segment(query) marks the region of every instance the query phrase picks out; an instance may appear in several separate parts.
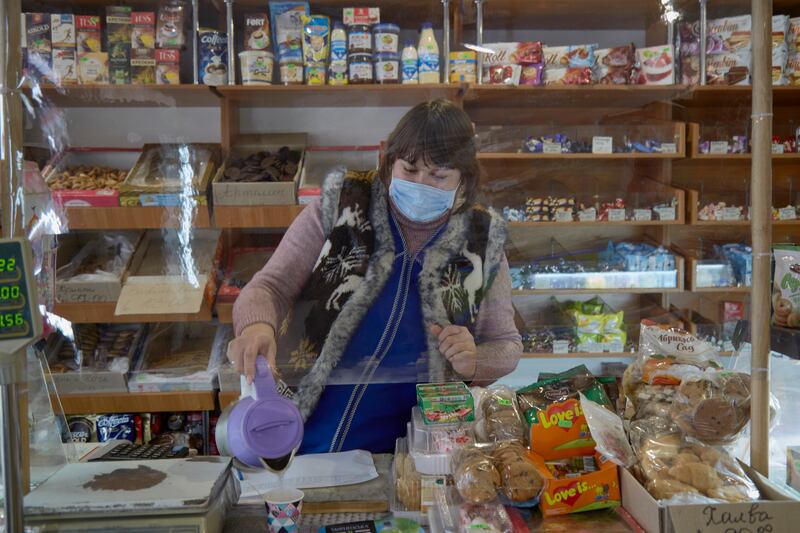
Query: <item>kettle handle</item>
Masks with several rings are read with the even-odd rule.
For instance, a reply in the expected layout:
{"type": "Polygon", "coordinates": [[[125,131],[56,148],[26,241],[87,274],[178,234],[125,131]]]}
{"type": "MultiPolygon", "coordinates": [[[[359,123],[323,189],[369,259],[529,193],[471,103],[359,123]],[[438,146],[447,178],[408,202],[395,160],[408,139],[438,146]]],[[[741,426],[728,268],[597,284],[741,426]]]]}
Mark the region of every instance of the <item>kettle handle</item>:
{"type": "Polygon", "coordinates": [[[258,355],[256,362],[256,374],[254,379],[254,383],[256,394],[256,399],[265,399],[271,396],[277,396],[276,384],[274,378],[273,373],[266,359],[263,355],[258,355]]]}

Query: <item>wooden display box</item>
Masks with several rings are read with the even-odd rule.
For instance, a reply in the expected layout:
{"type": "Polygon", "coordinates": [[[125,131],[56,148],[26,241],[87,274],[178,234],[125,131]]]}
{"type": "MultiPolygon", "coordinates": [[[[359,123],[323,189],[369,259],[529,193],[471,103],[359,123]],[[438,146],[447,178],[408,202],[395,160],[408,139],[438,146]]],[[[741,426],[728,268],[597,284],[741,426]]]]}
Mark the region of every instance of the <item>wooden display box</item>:
{"type": "Polygon", "coordinates": [[[762,501],[741,503],[681,504],[666,505],[654,499],[627,469],[620,469],[623,508],[629,512],[646,533],[680,533],[698,531],[706,533],[726,533],[732,531],[758,531],[789,532],[797,529],[793,524],[797,524],[800,519],[800,502],[783,492],[774,484],[745,465],[741,465],[762,493],[762,501]]]}
{"type": "Polygon", "coordinates": [[[154,230],[145,234],[132,259],[128,270],[128,274],[116,305],[115,315],[178,315],[199,313],[204,306],[211,306],[216,292],[216,274],[221,255],[222,245],[219,230],[196,230],[191,241],[186,247],[191,250],[190,256],[196,272],[196,280],[192,279],[182,263],[186,258],[181,256],[179,259],[166,257],[164,237],[160,231],[154,230]]]}
{"type": "MultiPolygon", "coordinates": [[[[749,147],[747,153],[700,153],[700,145],[703,139],[701,137],[701,125],[698,123],[688,123],[688,129],[689,157],[697,159],[720,159],[748,161],[752,159],[752,154],[749,147]]],[[[777,153],[773,152],[771,156],[773,160],[790,160],[786,162],[796,161],[800,160],[800,153],[796,152],[786,153],[777,153]]]]}
{"type": "Polygon", "coordinates": [[[297,203],[297,186],[303,164],[303,156],[307,142],[307,134],[301,133],[294,134],[257,134],[239,135],[226,160],[217,171],[212,184],[213,199],[215,208],[223,206],[244,206],[289,205],[297,203]],[[297,171],[291,182],[223,182],[224,174],[231,156],[245,157],[262,150],[276,152],[284,146],[301,152],[301,157],[297,171]]]}
{"type": "Polygon", "coordinates": [[[144,206],[149,207],[173,207],[183,209],[186,202],[190,200],[201,206],[208,205],[207,191],[219,156],[219,144],[199,143],[197,144],[147,144],[143,146],[141,155],[120,188],[119,204],[124,207],[144,206]],[[167,169],[169,183],[149,183],[148,179],[153,177],[154,168],[162,164],[173,166],[167,169]],[[191,183],[184,183],[179,174],[186,172],[190,167],[192,172],[191,183]]]}
{"type": "MultiPolygon", "coordinates": [[[[44,168],[42,173],[45,180],[49,185],[57,175],[68,168],[79,166],[93,167],[98,166],[129,170],[134,167],[142,152],[140,149],[117,148],[70,148],[55,156],[51,162],[44,168]]],[[[55,204],[65,207],[119,207],[119,191],[112,189],[103,189],[101,190],[51,190],[51,196],[55,204]]]]}
{"type": "MultiPolygon", "coordinates": [[[[118,299],[135,253],[135,251],[128,260],[124,270],[120,277],[113,280],[81,281],[69,278],[61,280],[57,274],[56,285],[56,300],[60,303],[87,303],[114,302],[118,299]]],[[[97,238],[102,238],[102,235],[96,234],[77,233],[60,236],[57,254],[57,270],[70,262],[84,245],[97,238]]],[[[135,248],[141,240],[142,234],[131,232],[129,236],[135,248]]]]}
{"type": "Polygon", "coordinates": [[[331,146],[329,147],[311,147],[306,150],[299,183],[298,200],[300,204],[308,204],[320,197],[324,179],[328,172],[337,167],[343,167],[349,170],[374,170],[378,168],[380,157],[380,146],[353,146],[337,147],[331,146]]]}

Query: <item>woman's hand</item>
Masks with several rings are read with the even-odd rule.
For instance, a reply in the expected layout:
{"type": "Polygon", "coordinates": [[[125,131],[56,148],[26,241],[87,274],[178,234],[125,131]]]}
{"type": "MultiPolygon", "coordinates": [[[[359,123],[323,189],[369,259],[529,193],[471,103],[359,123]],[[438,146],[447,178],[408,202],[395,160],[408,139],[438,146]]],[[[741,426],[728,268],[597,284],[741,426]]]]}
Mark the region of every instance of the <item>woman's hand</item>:
{"type": "Polygon", "coordinates": [[[437,325],[430,326],[431,333],[437,337],[439,342],[439,350],[450,363],[455,371],[462,377],[470,380],[474,378],[477,368],[477,351],[474,338],[467,328],[460,326],[451,325],[444,327],[437,325]]]}
{"type": "Polygon", "coordinates": [[[248,383],[252,383],[255,376],[255,363],[258,355],[264,355],[273,373],[277,374],[275,363],[276,353],[276,346],[275,333],[273,327],[262,323],[257,323],[244,328],[239,336],[232,340],[228,345],[227,355],[229,360],[234,363],[235,369],[240,373],[244,373],[248,383]]]}

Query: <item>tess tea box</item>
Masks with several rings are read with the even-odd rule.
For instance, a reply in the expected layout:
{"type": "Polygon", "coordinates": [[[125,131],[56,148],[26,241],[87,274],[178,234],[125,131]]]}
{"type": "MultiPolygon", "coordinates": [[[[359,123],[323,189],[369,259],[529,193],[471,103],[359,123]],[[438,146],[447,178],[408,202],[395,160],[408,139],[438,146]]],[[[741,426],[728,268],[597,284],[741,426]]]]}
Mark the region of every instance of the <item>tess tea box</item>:
{"type": "Polygon", "coordinates": [[[132,30],[131,45],[132,49],[155,49],[155,32],[156,16],[154,12],[131,12],[131,18],[132,30]]]}
{"type": "Polygon", "coordinates": [[[180,54],[178,50],[172,49],[156,49],[156,84],[175,85],[180,84],[180,54]]]}
{"type": "Polygon", "coordinates": [[[99,16],[90,16],[78,15],[75,19],[77,42],[77,52],[79,56],[84,53],[102,52],[101,41],[101,20],[99,16]]]}

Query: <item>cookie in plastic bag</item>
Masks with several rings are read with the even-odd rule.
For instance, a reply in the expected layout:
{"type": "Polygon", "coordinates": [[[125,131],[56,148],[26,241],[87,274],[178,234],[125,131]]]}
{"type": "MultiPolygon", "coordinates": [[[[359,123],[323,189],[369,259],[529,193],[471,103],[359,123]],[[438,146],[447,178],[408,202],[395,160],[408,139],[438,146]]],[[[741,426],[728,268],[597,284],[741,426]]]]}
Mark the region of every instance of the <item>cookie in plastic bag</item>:
{"type": "Polygon", "coordinates": [[[494,464],[493,458],[489,455],[490,447],[466,446],[455,451],[452,456],[451,463],[455,485],[461,497],[467,502],[477,504],[487,503],[496,499],[498,490],[502,484],[500,475],[494,464]]]}
{"type": "Polygon", "coordinates": [[[488,441],[493,443],[509,441],[526,442],[526,428],[517,405],[517,400],[515,392],[507,386],[492,386],[487,388],[481,401],[483,431],[488,441]]]}
{"type": "Polygon", "coordinates": [[[535,466],[528,458],[527,449],[521,444],[517,442],[507,442],[498,445],[492,453],[492,457],[501,476],[502,485],[501,489],[504,496],[513,502],[527,502],[538,497],[544,485],[544,481],[535,466]]]}

